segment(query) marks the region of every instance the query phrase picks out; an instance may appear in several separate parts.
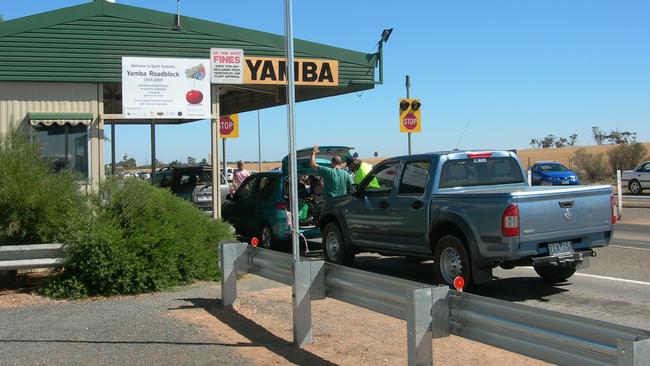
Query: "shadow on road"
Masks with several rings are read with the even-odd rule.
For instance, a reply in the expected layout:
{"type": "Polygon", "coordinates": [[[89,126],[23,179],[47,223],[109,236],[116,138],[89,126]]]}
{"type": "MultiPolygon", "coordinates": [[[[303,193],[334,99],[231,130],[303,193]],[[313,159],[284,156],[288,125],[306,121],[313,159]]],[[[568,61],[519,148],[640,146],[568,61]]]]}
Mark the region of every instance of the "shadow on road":
{"type": "Polygon", "coordinates": [[[292,364],[307,365],[336,365],[306,350],[297,348],[290,342],[272,333],[252,320],[247,318],[236,311],[231,307],[221,307],[221,301],[210,298],[189,298],[180,300],[192,303],[194,305],[175,308],[169,310],[196,309],[203,309],[220,321],[251,341],[251,346],[264,347],[270,351],[285,359],[292,364]]]}
{"type": "Polygon", "coordinates": [[[536,300],[540,302],[547,302],[550,300],[546,297],[569,291],[563,287],[572,284],[568,282],[560,284],[551,285],[536,277],[519,277],[515,278],[496,279],[490,282],[479,285],[474,288],[472,292],[478,295],[509,301],[519,302],[527,300],[536,300]]]}
{"type": "Polygon", "coordinates": [[[163,341],[114,341],[92,340],[75,340],[53,339],[0,339],[0,343],[60,343],[83,344],[114,345],[167,345],[190,346],[215,346],[238,347],[251,347],[255,346],[254,344],[241,342],[233,343],[206,342],[185,342],[163,341]]]}

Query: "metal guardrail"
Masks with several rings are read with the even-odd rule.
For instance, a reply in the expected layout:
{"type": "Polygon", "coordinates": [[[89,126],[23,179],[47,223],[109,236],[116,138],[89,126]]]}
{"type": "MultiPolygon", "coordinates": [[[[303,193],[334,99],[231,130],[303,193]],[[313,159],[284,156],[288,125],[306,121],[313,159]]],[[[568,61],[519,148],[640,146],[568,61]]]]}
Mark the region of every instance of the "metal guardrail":
{"type": "Polygon", "coordinates": [[[27,269],[60,267],[63,263],[63,244],[31,244],[27,245],[18,245],[0,246],[0,270],[12,270],[27,269]]]}
{"type": "Polygon", "coordinates": [[[294,287],[294,301],[300,305],[295,307],[300,321],[294,321],[294,339],[299,347],[311,342],[311,314],[310,301],[329,297],[407,321],[408,365],[432,365],[432,339],[452,334],[559,365],[583,366],[600,365],[638,366],[650,365],[650,331],[642,330],[541,309],[461,292],[451,291],[446,287],[434,287],[419,283],[319,261],[300,261],[295,268],[291,255],[253,247],[243,243],[223,242],[220,246],[220,261],[222,272],[222,303],[226,306],[233,305],[236,299],[236,274],[253,273],[294,287]]]}

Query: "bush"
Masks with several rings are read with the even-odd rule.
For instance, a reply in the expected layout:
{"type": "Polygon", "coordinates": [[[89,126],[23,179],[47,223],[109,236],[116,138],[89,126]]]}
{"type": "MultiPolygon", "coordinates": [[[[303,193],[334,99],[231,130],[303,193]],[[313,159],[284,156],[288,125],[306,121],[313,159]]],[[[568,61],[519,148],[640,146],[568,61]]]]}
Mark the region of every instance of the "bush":
{"type": "Polygon", "coordinates": [[[219,221],[215,221],[203,214],[190,203],[172,195],[169,191],[154,187],[140,180],[127,180],[122,187],[115,182],[109,182],[103,189],[101,195],[93,200],[96,211],[95,217],[79,221],[66,240],[67,246],[64,273],[45,288],[44,293],[54,297],[76,297],[98,295],[131,294],[161,290],[196,280],[212,280],[218,278],[217,256],[218,240],[232,237],[230,225],[219,221]],[[108,196],[108,201],[100,198],[108,196]]]}
{"type": "Polygon", "coordinates": [[[624,143],[608,151],[607,153],[609,160],[610,166],[613,172],[617,170],[627,170],[636,168],[644,159],[647,153],[647,149],[642,143],[624,143]]]}
{"type": "Polygon", "coordinates": [[[20,244],[60,242],[72,223],[88,213],[84,204],[86,200],[75,181],[75,175],[68,171],[54,172],[51,164],[40,157],[39,147],[30,143],[26,136],[13,131],[0,136],[0,244],[20,244]]]}
{"type": "Polygon", "coordinates": [[[600,153],[595,155],[587,153],[586,148],[580,148],[575,152],[574,161],[580,172],[581,180],[592,182],[599,182],[607,179],[611,175],[604,158],[604,154],[600,153]]]}

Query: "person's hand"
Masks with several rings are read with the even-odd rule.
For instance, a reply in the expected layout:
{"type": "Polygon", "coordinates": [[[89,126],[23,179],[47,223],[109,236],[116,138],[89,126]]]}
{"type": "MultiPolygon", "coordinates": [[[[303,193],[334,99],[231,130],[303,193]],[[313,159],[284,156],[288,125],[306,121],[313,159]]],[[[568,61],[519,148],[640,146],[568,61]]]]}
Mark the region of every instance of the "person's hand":
{"type": "Polygon", "coordinates": [[[312,154],[316,154],[319,153],[319,147],[318,145],[314,145],[312,150],[312,154]]]}

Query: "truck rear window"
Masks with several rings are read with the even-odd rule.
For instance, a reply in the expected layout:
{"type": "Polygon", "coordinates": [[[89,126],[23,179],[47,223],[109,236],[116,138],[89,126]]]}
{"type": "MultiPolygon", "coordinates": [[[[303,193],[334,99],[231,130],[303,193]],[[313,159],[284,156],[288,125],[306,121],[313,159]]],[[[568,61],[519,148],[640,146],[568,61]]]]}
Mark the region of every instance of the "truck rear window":
{"type": "Polygon", "coordinates": [[[483,158],[448,160],[443,164],[439,187],[445,188],[507,184],[522,183],[525,181],[517,160],[511,157],[489,157],[483,158]]]}

